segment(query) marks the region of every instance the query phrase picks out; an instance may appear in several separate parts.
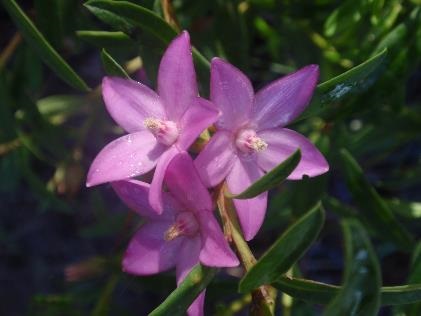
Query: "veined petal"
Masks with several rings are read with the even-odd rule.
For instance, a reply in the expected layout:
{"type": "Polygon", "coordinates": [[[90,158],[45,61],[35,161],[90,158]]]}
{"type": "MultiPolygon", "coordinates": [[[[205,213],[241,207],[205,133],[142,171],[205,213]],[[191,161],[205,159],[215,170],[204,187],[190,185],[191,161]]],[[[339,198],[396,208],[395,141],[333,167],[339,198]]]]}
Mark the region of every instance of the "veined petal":
{"type": "Polygon", "coordinates": [[[180,237],[170,241],[164,240],[164,233],[168,230],[172,223],[171,221],[154,221],[145,224],[140,228],[130,242],[123,259],[122,265],[125,272],[138,275],[146,275],[155,274],[169,269],[175,266],[178,259],[179,250],[184,238],[180,237]]]}
{"type": "Polygon", "coordinates": [[[87,178],[87,185],[88,187],[102,183],[121,180],[134,177],[145,173],[151,170],[155,166],[160,155],[165,151],[167,147],[158,143],[153,135],[148,131],[142,131],[130,134],[121,137],[113,141],[104,147],[96,157],[90,167],[87,178]]]}
{"type": "Polygon", "coordinates": [[[157,220],[174,220],[176,211],[181,210],[181,206],[167,193],[163,192],[164,208],[164,212],[159,216],[149,203],[149,196],[150,184],[136,180],[124,180],[122,181],[112,182],[111,184],[116,193],[129,208],[135,211],[142,216],[157,220]]]}
{"type": "MultiPolygon", "coordinates": [[[[267,192],[265,192],[251,199],[239,200],[241,199],[234,199],[233,201],[236,208],[245,239],[248,241],[254,238],[263,223],[267,206],[267,192]]],[[[227,181],[228,187],[231,192],[236,194],[240,193],[261,177],[265,173],[258,166],[254,160],[243,160],[239,159],[234,165],[227,177],[227,181]]]]}
{"type": "Polygon", "coordinates": [[[164,208],[164,204],[162,192],[162,187],[165,174],[168,166],[172,159],[176,156],[179,151],[175,146],[171,146],[166,152],[162,154],[158,161],[154,174],[150,188],[149,195],[149,201],[151,206],[158,214],[162,214],[164,208]]]}
{"type": "Polygon", "coordinates": [[[197,217],[200,223],[201,234],[202,238],[202,247],[199,258],[200,258],[200,262],[207,266],[216,267],[234,267],[240,264],[236,256],[229,246],[212,212],[202,212],[197,217]]]}
{"type": "Polygon", "coordinates": [[[170,43],[161,60],[158,75],[158,92],[166,111],[168,118],[173,121],[178,121],[184,113],[192,104],[198,95],[198,91],[195,72],[193,62],[189,35],[185,30],[170,43]]]}
{"type": "Polygon", "coordinates": [[[300,148],[301,152],[301,159],[297,167],[290,175],[287,179],[294,180],[298,180],[305,176],[313,177],[323,174],[329,170],[329,165],[318,149],[306,138],[302,135],[289,129],[281,128],[277,128],[259,132],[259,136],[268,144],[267,150],[257,153],[257,161],[259,166],[263,169],[267,171],[272,169],[291,155],[296,149],[300,148]]]}
{"type": "Polygon", "coordinates": [[[229,172],[237,158],[236,151],[233,144],[233,136],[231,132],[225,131],[217,131],[212,137],[209,142],[194,161],[195,166],[202,180],[207,187],[213,187],[222,182],[229,172]]]}
{"type": "Polygon", "coordinates": [[[203,131],[215,122],[218,118],[220,113],[214,105],[210,102],[202,98],[197,97],[194,105],[190,106],[183,115],[179,124],[181,130],[180,135],[177,142],[178,146],[183,150],[187,150],[190,146],[203,131]]]}
{"type": "Polygon", "coordinates": [[[213,103],[221,110],[222,114],[217,123],[216,124],[219,129],[235,130],[248,121],[251,108],[253,103],[254,93],[252,86],[248,78],[237,68],[225,61],[219,58],[213,58],[211,65],[211,75],[210,98],[213,103]]]}
{"type": "Polygon", "coordinates": [[[191,158],[186,152],[183,152],[174,157],[168,167],[165,177],[165,182],[168,187],[170,193],[181,203],[186,206],[188,210],[202,213],[202,211],[208,212],[212,210],[213,206],[210,194],[201,181],[191,158]]]}
{"type": "Polygon", "coordinates": [[[145,128],[143,124],[144,120],[151,117],[161,119],[165,118],[165,111],[157,94],[148,87],[136,81],[114,77],[105,77],[102,82],[102,92],[104,101],[108,111],[117,124],[123,128],[129,133],[144,130],[145,128]]]}
{"type": "Polygon", "coordinates": [[[255,98],[251,116],[253,121],[258,125],[258,129],[261,130],[287,125],[300,115],[308,105],[315,89],[319,75],[319,67],[316,65],[309,65],[272,83],[257,92],[255,98]]]}

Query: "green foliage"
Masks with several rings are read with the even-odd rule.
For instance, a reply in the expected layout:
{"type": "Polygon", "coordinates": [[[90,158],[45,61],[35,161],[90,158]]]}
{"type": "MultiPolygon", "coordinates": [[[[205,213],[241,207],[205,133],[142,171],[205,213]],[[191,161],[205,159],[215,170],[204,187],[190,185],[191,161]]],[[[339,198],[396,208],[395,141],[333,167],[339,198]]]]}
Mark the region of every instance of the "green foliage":
{"type": "MultiPolygon", "coordinates": [[[[1,0],[5,13],[1,22],[2,34],[0,60],[0,243],[6,259],[0,273],[25,277],[25,291],[10,288],[11,296],[23,301],[20,293],[31,294],[29,309],[31,315],[136,315],[152,311],[151,315],[181,315],[202,289],[209,285],[205,311],[222,315],[233,315],[249,308],[251,296],[236,293],[240,281],[240,291],[256,293],[256,287],[269,284],[278,290],[276,313],[286,315],[318,315],[321,308],[328,315],[375,315],[380,305],[391,315],[421,315],[421,247],[419,242],[421,169],[419,163],[421,124],[421,101],[419,96],[421,51],[421,9],[417,0],[276,1],[266,0],[169,1],[173,7],[176,24],[167,23],[162,1],[144,0],[120,1],[36,0],[32,2],[1,0]],[[243,192],[229,198],[251,198],[270,188],[268,211],[263,227],[250,246],[259,259],[242,278],[240,269],[228,270],[232,276],[216,277],[216,270],[197,266],[182,285],[171,293],[175,285],[173,272],[153,277],[133,277],[121,272],[121,256],[139,223],[114,197],[107,186],[85,192],[84,185],[87,169],[94,156],[108,141],[122,135],[104,109],[100,89],[101,77],[106,74],[132,78],[154,87],[158,66],[164,49],[181,30],[189,30],[202,97],[208,97],[210,59],[214,56],[222,57],[244,71],[258,88],[307,64],[319,64],[320,80],[310,106],[294,123],[292,128],[309,137],[327,158],[331,169],[327,175],[300,181],[284,181],[300,160],[302,152],[298,151],[243,192]],[[309,278],[339,279],[341,249],[339,243],[341,221],[344,233],[345,269],[341,286],[322,283],[309,278]],[[65,282],[62,277],[63,265],[82,268],[75,281],[65,282]],[[108,264],[86,265],[78,261],[92,253],[108,264]]],[[[8,314],[25,314],[26,310],[13,310],[8,314]]],[[[2,302],[2,307],[11,305],[7,296],[2,302]]]]}
{"type": "Polygon", "coordinates": [[[226,196],[230,198],[241,199],[247,199],[252,198],[258,195],[275,187],[285,180],[297,166],[301,158],[300,150],[298,150],[295,152],[284,161],[263,176],[242,192],[238,194],[232,194],[226,193],[226,196]]]}
{"type": "Polygon", "coordinates": [[[321,205],[317,205],[296,222],[286,231],[279,238],[271,247],[246,274],[240,283],[240,292],[247,292],[261,285],[271,283],[275,280],[282,274],[286,273],[290,269],[294,263],[300,259],[317,237],[324,223],[324,212],[321,205]]]}

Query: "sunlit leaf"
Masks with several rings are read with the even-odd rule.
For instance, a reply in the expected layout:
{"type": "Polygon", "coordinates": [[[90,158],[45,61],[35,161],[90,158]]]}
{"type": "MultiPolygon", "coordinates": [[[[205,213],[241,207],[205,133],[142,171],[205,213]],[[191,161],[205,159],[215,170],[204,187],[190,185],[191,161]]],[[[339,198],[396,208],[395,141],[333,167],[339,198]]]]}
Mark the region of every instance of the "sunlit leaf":
{"type": "Polygon", "coordinates": [[[301,153],[299,149],[296,151],[284,161],[276,167],[267,173],[251,185],[241,193],[237,194],[226,193],[225,195],[230,198],[241,199],[249,199],[254,197],[260,194],[273,188],[278,185],[282,182],[291,174],[298,164],[301,158],[301,153]]]}
{"type": "Polygon", "coordinates": [[[344,149],[341,150],[341,154],[347,185],[355,201],[358,205],[360,209],[359,215],[372,227],[377,231],[380,237],[391,240],[404,249],[411,249],[414,243],[411,235],[397,220],[385,201],[380,196],[374,188],[365,177],[363,171],[356,161],[349,152],[344,149]]]}
{"type": "Polygon", "coordinates": [[[241,281],[239,288],[241,292],[248,292],[264,284],[269,284],[273,282],[289,269],[294,263],[300,259],[317,237],[324,222],[324,212],[320,204],[318,204],[306,214],[285,231],[279,238],[270,248],[247,273],[241,281]]]}
{"type": "Polygon", "coordinates": [[[341,315],[377,315],[380,305],[380,298],[381,276],[378,260],[367,235],[363,227],[355,220],[349,219],[342,222],[344,234],[346,257],[346,267],[343,286],[335,297],[330,303],[325,312],[326,316],[341,315]]]}
{"type": "Polygon", "coordinates": [[[53,71],[62,79],[74,88],[84,91],[89,91],[90,89],[86,84],[66,62],[54,49],[47,41],[44,37],[16,3],[14,0],[4,0],[3,4],[17,26],[25,39],[29,44],[39,55],[42,59],[50,68],[53,71]]]}
{"type": "Polygon", "coordinates": [[[200,265],[196,265],[181,284],[168,296],[166,300],[150,313],[148,316],[185,315],[187,309],[199,294],[203,291],[213,278],[216,275],[217,269],[205,267],[200,265]]]}
{"type": "Polygon", "coordinates": [[[299,120],[320,114],[326,111],[332,110],[329,104],[338,101],[349,94],[360,92],[365,90],[374,83],[386,59],[387,51],[385,48],[383,51],[357,66],[356,66],[342,74],[322,83],[317,86],[315,94],[311,103],[306,110],[298,119],[299,120]]]}

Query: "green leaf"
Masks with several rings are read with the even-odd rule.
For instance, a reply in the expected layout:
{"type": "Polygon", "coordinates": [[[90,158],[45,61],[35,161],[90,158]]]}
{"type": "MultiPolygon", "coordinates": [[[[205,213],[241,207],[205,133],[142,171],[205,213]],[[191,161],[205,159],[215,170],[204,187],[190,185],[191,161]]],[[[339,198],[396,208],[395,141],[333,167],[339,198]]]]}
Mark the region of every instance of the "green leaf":
{"type": "Polygon", "coordinates": [[[59,115],[64,115],[71,114],[80,110],[84,107],[87,108],[89,105],[87,100],[85,97],[78,95],[53,95],[37,100],[36,104],[39,111],[44,117],[51,117],[59,115]]]}
{"type": "Polygon", "coordinates": [[[269,284],[277,279],[290,268],[296,261],[300,259],[317,237],[321,229],[324,222],[324,212],[320,204],[318,204],[306,214],[285,231],[282,235],[245,275],[241,281],[239,286],[240,292],[248,292],[264,284],[269,284]]]}
{"type": "Polygon", "coordinates": [[[149,316],[181,315],[185,315],[185,312],[198,295],[204,290],[217,273],[217,269],[196,265],[181,284],[170,294],[164,302],[150,313],[149,316]]]}
{"type": "Polygon", "coordinates": [[[82,91],[89,91],[90,89],[83,80],[76,73],[47,41],[44,37],[16,3],[14,0],[3,0],[3,4],[17,26],[21,30],[22,35],[29,44],[38,54],[43,61],[48,65],[50,69],[71,86],[82,91]]]}
{"type": "MultiPolygon", "coordinates": [[[[338,294],[342,287],[339,286],[331,285],[310,280],[282,276],[272,284],[275,288],[297,299],[300,299],[312,303],[326,305],[338,294]]],[[[381,287],[381,305],[384,306],[392,305],[409,304],[421,301],[421,284],[410,284],[412,285],[391,286],[381,287]]]]}
{"type": "Polygon", "coordinates": [[[115,24],[119,25],[122,19],[127,25],[135,25],[154,35],[165,43],[167,43],[177,35],[176,31],[160,17],[152,11],[143,7],[130,2],[124,1],[93,0],[92,0],[84,4],[93,14],[97,15],[100,19],[104,20],[104,13],[107,17],[120,18],[115,24]]]}
{"type": "Polygon", "coordinates": [[[130,78],[128,74],[126,72],[111,56],[104,48],[101,53],[101,59],[104,67],[107,74],[113,76],[117,76],[125,78],[130,78]]]}
{"type": "Polygon", "coordinates": [[[96,30],[80,30],[76,32],[78,37],[85,41],[97,46],[101,48],[106,47],[129,47],[134,45],[134,43],[128,35],[122,32],[118,31],[112,32],[96,30]]]}
{"type": "Polygon", "coordinates": [[[380,305],[380,297],[381,277],[379,263],[368,237],[364,229],[358,221],[351,219],[342,221],[345,242],[346,260],[346,267],[344,279],[344,285],[335,297],[330,303],[325,312],[325,315],[377,315],[380,305]]]}
{"type": "Polygon", "coordinates": [[[413,238],[407,230],[398,222],[393,213],[385,201],[380,196],[375,189],[371,185],[365,177],[363,171],[356,161],[347,150],[342,149],[341,154],[347,185],[352,195],[355,202],[359,206],[360,210],[359,214],[367,223],[371,227],[377,231],[379,236],[386,238],[400,246],[404,249],[410,251],[414,244],[413,238]]]}
{"type": "MultiPolygon", "coordinates": [[[[143,30],[157,39],[162,43],[167,45],[178,33],[158,15],[154,12],[148,9],[130,2],[124,1],[92,0],[84,4],[88,9],[100,19],[118,29],[125,31],[126,33],[130,33],[135,25],[143,30]],[[126,25],[122,29],[121,25],[126,25]]],[[[209,70],[210,66],[209,61],[194,47],[192,49],[195,60],[203,67],[209,70]]]]}
{"type": "Polygon", "coordinates": [[[307,109],[296,121],[313,116],[318,115],[333,109],[326,106],[332,103],[338,101],[350,93],[357,93],[365,90],[375,82],[382,67],[386,59],[387,53],[387,48],[371,58],[336,77],[322,83],[317,86],[313,99],[310,105],[307,109]]]}
{"type": "Polygon", "coordinates": [[[273,188],[278,185],[286,179],[297,166],[301,158],[301,153],[299,149],[290,156],[284,161],[269,172],[267,173],[242,192],[238,194],[232,194],[228,192],[225,194],[228,198],[243,199],[249,199],[254,197],[260,194],[273,188]]]}

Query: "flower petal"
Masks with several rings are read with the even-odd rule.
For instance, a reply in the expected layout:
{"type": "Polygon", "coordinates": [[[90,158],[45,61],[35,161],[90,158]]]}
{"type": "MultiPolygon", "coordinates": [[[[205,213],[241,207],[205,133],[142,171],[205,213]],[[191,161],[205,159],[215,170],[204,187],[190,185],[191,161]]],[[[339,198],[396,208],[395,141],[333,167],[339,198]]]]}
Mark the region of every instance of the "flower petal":
{"type": "Polygon", "coordinates": [[[195,300],[190,306],[187,311],[187,315],[190,316],[203,316],[204,314],[204,303],[206,290],[207,289],[203,290],[195,300]]]}
{"type": "Polygon", "coordinates": [[[313,94],[319,75],[319,67],[316,65],[310,65],[271,83],[256,93],[255,99],[251,116],[258,126],[259,130],[287,125],[300,115],[308,105],[313,94]]]}
{"type": "Polygon", "coordinates": [[[169,269],[175,266],[178,259],[179,250],[184,238],[180,237],[170,241],[164,240],[164,233],[168,230],[172,223],[171,221],[153,221],[142,226],[131,240],[123,259],[122,265],[125,272],[138,275],[144,275],[155,274],[169,269]]]}
{"type": "Polygon", "coordinates": [[[168,220],[174,220],[176,211],[181,210],[181,206],[167,193],[163,192],[164,206],[164,212],[159,216],[149,203],[149,193],[150,185],[147,183],[135,180],[124,180],[122,181],[112,182],[111,184],[116,193],[129,208],[135,211],[142,216],[153,219],[168,220]]]}
{"type": "MultiPolygon", "coordinates": [[[[267,204],[267,191],[251,199],[239,200],[241,199],[232,199],[236,208],[245,239],[248,241],[252,239],[258,232],[264,220],[267,204]]],[[[233,193],[237,194],[243,191],[263,175],[265,173],[258,166],[254,160],[247,161],[239,159],[234,165],[227,177],[227,182],[229,190],[233,193]]]]}
{"type": "Polygon", "coordinates": [[[178,260],[176,264],[176,271],[177,285],[179,285],[185,278],[195,265],[199,264],[199,256],[201,248],[201,239],[199,235],[189,238],[188,237],[184,238],[183,243],[179,249],[178,260]]]}
{"type": "Polygon", "coordinates": [[[143,130],[145,129],[143,122],[146,118],[151,117],[163,119],[165,116],[165,111],[157,94],[148,87],[136,81],[124,79],[116,77],[105,77],[102,82],[102,92],[104,101],[108,111],[117,124],[123,128],[129,133],[143,130]]]}
{"type": "MultiPolygon", "coordinates": [[[[199,255],[201,248],[201,240],[200,236],[196,236],[192,238],[185,238],[179,252],[178,261],[176,267],[177,285],[179,285],[185,278],[195,265],[199,263],[199,255]]],[[[190,306],[187,313],[192,316],[203,315],[203,308],[205,295],[205,291],[204,289],[190,306]]]]}
{"type": "Polygon", "coordinates": [[[178,121],[179,119],[193,102],[198,95],[198,91],[195,72],[193,62],[189,35],[185,30],[170,43],[161,60],[158,75],[158,93],[164,106],[169,120],[178,121]]]}
{"type": "Polygon", "coordinates": [[[229,172],[237,158],[236,151],[233,144],[233,137],[231,132],[223,131],[217,131],[212,137],[209,142],[194,161],[195,166],[202,180],[207,187],[213,187],[222,182],[229,172]]]}
{"type": "Polygon", "coordinates": [[[211,125],[217,120],[219,116],[219,112],[214,105],[210,102],[197,96],[196,103],[187,109],[180,121],[179,124],[181,130],[180,135],[177,142],[179,147],[183,150],[187,150],[190,146],[203,131],[211,125]]]}
{"type": "Polygon", "coordinates": [[[248,121],[249,116],[253,101],[254,93],[252,86],[248,78],[237,68],[225,61],[219,58],[213,58],[211,65],[211,76],[210,99],[223,113],[216,124],[219,129],[235,130],[248,121]]]}
{"type": "Polygon", "coordinates": [[[182,204],[189,210],[198,212],[205,211],[207,212],[213,209],[212,199],[208,191],[202,183],[191,158],[186,152],[183,152],[174,157],[168,167],[165,177],[165,182],[168,187],[170,193],[182,204]]]}
{"type": "Polygon", "coordinates": [[[158,214],[162,214],[164,208],[164,204],[162,196],[163,191],[162,187],[165,174],[168,166],[172,159],[176,156],[179,151],[175,146],[171,146],[166,152],[162,154],[158,161],[151,184],[149,194],[149,202],[152,207],[158,214]]]}
{"type": "Polygon", "coordinates": [[[272,169],[283,161],[299,148],[301,151],[301,159],[297,167],[290,175],[287,179],[294,180],[298,180],[305,176],[313,177],[323,174],[329,170],[329,165],[318,149],[306,138],[302,135],[289,129],[280,128],[262,131],[258,134],[268,145],[267,149],[259,153],[257,160],[259,166],[263,169],[267,171],[272,169]]]}
{"type": "Polygon", "coordinates": [[[207,212],[205,211],[200,213],[197,217],[200,223],[201,234],[202,238],[202,248],[200,254],[200,262],[207,266],[216,267],[234,267],[240,264],[236,256],[229,246],[212,212],[207,212]]]}
{"type": "Polygon", "coordinates": [[[158,143],[153,135],[148,131],[142,131],[130,134],[121,137],[113,141],[104,147],[96,157],[90,167],[87,178],[87,185],[88,187],[102,183],[121,180],[137,176],[145,173],[151,170],[155,166],[160,155],[164,152],[167,147],[158,143]]]}

